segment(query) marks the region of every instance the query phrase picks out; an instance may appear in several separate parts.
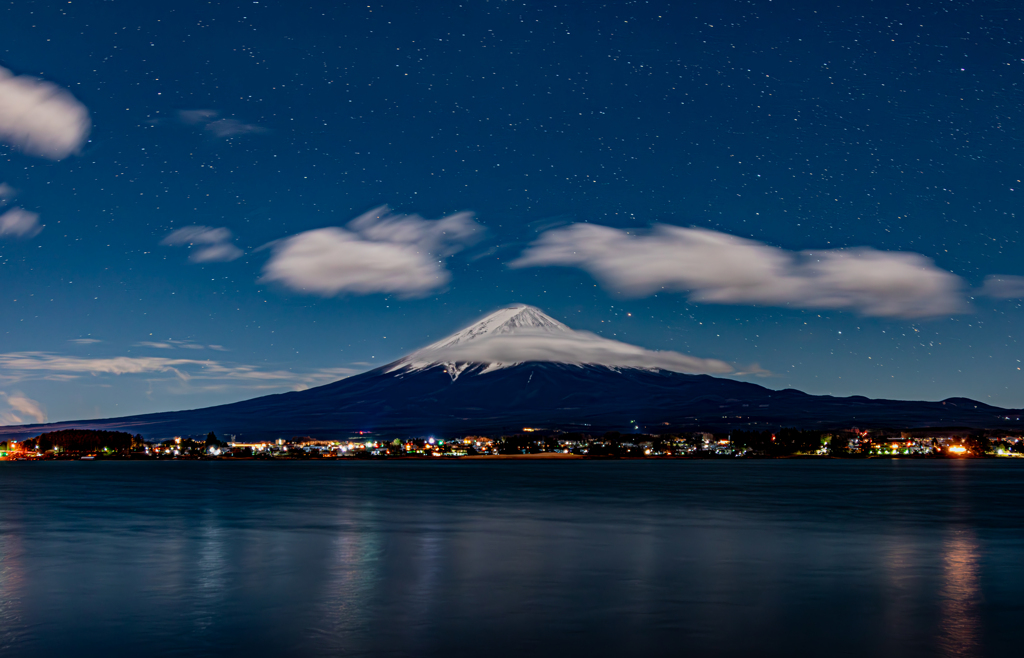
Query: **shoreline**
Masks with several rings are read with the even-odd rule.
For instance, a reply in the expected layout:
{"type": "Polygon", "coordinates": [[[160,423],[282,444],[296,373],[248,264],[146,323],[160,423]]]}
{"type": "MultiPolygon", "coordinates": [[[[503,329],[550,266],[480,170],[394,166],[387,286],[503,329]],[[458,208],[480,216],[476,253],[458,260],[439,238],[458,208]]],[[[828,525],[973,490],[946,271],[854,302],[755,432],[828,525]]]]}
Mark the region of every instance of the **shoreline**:
{"type": "Polygon", "coordinates": [[[0,458],[0,463],[9,462],[253,462],[387,462],[415,461],[420,462],[497,461],[674,461],[775,461],[782,460],[815,461],[833,460],[838,461],[867,461],[890,460],[933,461],[1019,460],[1024,458],[1015,456],[979,455],[951,457],[934,455],[878,455],[862,457],[841,457],[826,455],[734,456],[656,456],[634,457],[599,456],[558,453],[529,453],[525,454],[491,455],[470,455],[455,457],[398,456],[392,457],[342,457],[308,458],[282,456],[278,457],[187,457],[183,458],[123,457],[110,456],[85,459],[80,457],[70,458],[0,458]]]}

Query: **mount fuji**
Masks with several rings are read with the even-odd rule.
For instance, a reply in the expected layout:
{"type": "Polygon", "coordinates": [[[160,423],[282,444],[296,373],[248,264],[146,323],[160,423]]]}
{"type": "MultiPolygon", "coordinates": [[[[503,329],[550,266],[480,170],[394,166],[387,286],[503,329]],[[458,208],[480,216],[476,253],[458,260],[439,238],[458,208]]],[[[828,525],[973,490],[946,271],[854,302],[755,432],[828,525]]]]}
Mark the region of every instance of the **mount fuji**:
{"type": "Polygon", "coordinates": [[[712,375],[734,372],[729,363],[667,351],[655,351],[572,329],[531,306],[517,305],[498,310],[465,329],[382,367],[320,387],[201,409],[98,420],[0,428],[0,437],[17,438],[61,428],[119,429],[143,434],[148,439],[213,432],[246,441],[304,436],[341,439],[359,431],[398,436],[513,433],[528,427],[599,433],[610,430],[658,433],[699,429],[716,431],[743,428],[795,427],[829,429],[852,427],[919,428],[923,427],[1022,428],[1022,411],[1002,409],[964,398],[922,402],[808,395],[794,389],[778,390],[712,375]]]}

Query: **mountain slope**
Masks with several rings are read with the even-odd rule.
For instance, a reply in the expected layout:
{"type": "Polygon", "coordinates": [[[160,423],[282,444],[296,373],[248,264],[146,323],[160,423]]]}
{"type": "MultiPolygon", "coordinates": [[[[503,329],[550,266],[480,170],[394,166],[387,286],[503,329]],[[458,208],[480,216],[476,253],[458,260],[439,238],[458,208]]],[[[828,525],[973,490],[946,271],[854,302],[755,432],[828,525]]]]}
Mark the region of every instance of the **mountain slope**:
{"type": "Polygon", "coordinates": [[[462,331],[378,369],[306,391],[278,394],[205,409],[144,415],[117,419],[0,429],[0,435],[32,435],[43,429],[72,426],[128,430],[152,438],[213,432],[245,439],[268,439],[304,435],[326,438],[346,437],[358,431],[400,435],[495,433],[520,431],[524,427],[593,431],[634,430],[653,432],[693,429],[724,430],[745,427],[801,426],[810,428],[963,426],[1021,428],[1020,414],[962,398],[938,402],[912,402],[849,397],[813,396],[794,390],[774,391],[752,383],[677,371],[714,362],[668,352],[653,352],[573,330],[531,307],[519,306],[501,310],[462,331]]]}

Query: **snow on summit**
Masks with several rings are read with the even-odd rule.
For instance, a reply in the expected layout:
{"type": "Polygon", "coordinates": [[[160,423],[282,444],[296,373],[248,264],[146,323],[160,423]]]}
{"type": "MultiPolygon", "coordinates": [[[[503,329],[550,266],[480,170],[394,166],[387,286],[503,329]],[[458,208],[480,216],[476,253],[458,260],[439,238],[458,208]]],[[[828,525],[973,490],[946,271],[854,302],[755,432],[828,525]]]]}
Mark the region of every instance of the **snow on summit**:
{"type": "Polygon", "coordinates": [[[572,329],[547,315],[535,307],[524,305],[513,305],[492,313],[474,324],[419,351],[424,352],[449,348],[482,338],[533,330],[541,330],[553,333],[573,333],[572,329]]]}
{"type": "Polygon", "coordinates": [[[596,365],[617,368],[661,369],[687,373],[727,373],[733,371],[732,366],[720,360],[699,358],[671,351],[656,351],[604,338],[590,332],[574,330],[532,306],[514,305],[494,312],[475,323],[394,363],[388,371],[416,371],[441,366],[455,381],[464,371],[480,374],[529,362],[550,362],[574,365],[596,365]]]}

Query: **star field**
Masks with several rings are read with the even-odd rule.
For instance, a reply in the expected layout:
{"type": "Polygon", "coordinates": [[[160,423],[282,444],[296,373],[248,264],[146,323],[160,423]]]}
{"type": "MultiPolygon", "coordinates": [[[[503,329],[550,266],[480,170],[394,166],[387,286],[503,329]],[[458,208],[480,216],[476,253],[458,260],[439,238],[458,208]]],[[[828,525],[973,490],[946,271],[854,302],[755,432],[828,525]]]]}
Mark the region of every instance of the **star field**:
{"type": "Polygon", "coordinates": [[[833,2],[825,6],[764,0],[715,2],[516,2],[510,1],[318,3],[188,1],[162,5],[116,1],[18,1],[0,5],[0,67],[62,86],[88,109],[92,129],[79,154],[53,161],[0,143],[0,181],[18,192],[8,203],[37,214],[42,229],[35,237],[0,238],[0,390],[38,400],[52,421],[202,406],[329,381],[397,358],[509,302],[532,304],[573,327],[639,345],[727,361],[762,385],[838,395],[923,399],[964,396],[1007,407],[1021,407],[1021,302],[984,294],[986,276],[1020,276],[1024,67],[1024,9],[1011,2],[833,2]],[[967,312],[911,318],[769,303],[703,303],[676,289],[630,297],[576,267],[508,267],[546,231],[585,222],[641,234],[655,224],[707,229],[795,253],[862,247],[921,255],[960,279],[967,312]],[[338,226],[386,203],[395,212],[433,220],[469,210],[481,228],[478,238],[434,259],[451,278],[426,294],[305,292],[266,278],[265,267],[286,238],[338,226]],[[89,372],[66,364],[121,358],[206,360],[212,367],[151,361],[139,372],[89,372]],[[160,244],[186,226],[217,229],[218,258],[197,262],[198,243],[160,244]],[[10,355],[27,353],[64,360],[30,368],[10,355]]]}

